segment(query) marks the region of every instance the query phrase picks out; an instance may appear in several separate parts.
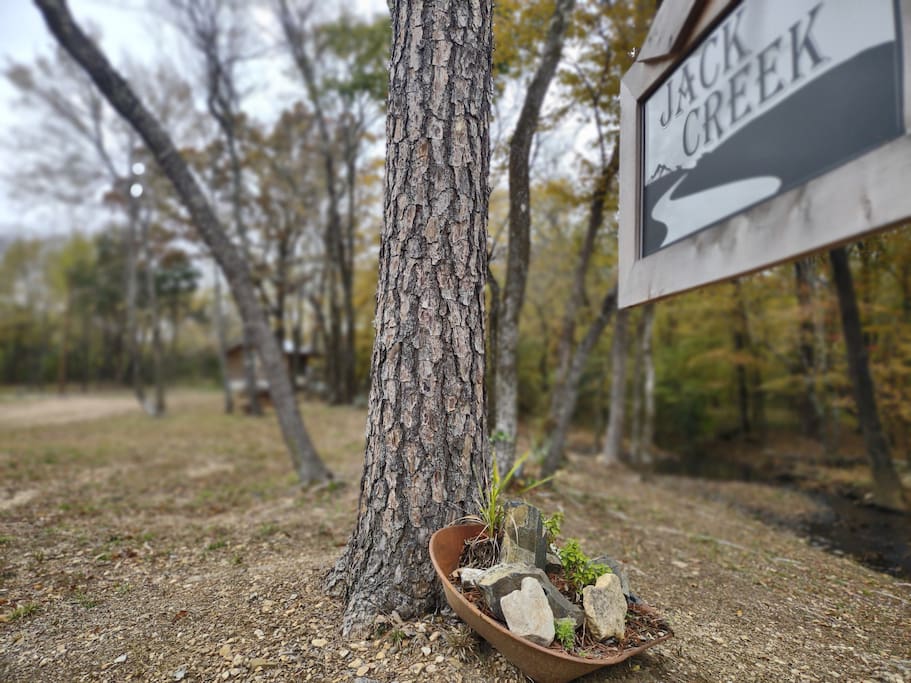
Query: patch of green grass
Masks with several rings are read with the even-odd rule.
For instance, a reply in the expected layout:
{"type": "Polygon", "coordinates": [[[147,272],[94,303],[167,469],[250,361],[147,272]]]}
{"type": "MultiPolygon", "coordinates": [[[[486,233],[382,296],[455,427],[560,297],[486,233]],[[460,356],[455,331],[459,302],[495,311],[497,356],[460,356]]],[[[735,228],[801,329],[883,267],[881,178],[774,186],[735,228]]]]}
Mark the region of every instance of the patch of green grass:
{"type": "Polygon", "coordinates": [[[280,530],[280,526],[273,522],[269,522],[261,525],[261,526],[258,532],[258,535],[263,538],[267,538],[276,535],[280,530]]]}
{"type": "Polygon", "coordinates": [[[10,621],[14,621],[23,619],[35,613],[39,610],[39,605],[33,602],[29,602],[15,608],[10,615],[10,621]]]}
{"type": "Polygon", "coordinates": [[[100,604],[99,600],[90,596],[82,590],[75,592],[73,597],[79,605],[86,609],[94,608],[100,604]]]}
{"type": "Polygon", "coordinates": [[[0,545],[5,545],[9,544],[13,541],[12,537],[4,535],[0,535],[0,545]]]}
{"type": "Polygon", "coordinates": [[[388,632],[388,637],[391,643],[395,646],[400,646],[403,641],[407,639],[407,634],[403,630],[398,628],[395,628],[388,632]]]}
{"type": "Polygon", "coordinates": [[[226,547],[228,544],[227,540],[223,539],[219,539],[209,543],[206,547],[206,551],[215,551],[226,547]]]}

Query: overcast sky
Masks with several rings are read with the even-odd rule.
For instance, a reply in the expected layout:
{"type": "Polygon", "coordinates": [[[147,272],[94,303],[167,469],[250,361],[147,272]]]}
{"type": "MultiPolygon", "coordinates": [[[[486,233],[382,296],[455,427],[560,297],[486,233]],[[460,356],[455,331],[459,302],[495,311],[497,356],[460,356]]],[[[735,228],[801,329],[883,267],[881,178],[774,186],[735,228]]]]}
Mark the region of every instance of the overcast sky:
{"type": "MultiPolygon", "coordinates": [[[[157,2],[164,8],[167,0],[70,0],[71,11],[83,27],[95,26],[101,33],[103,49],[115,65],[120,65],[127,59],[153,64],[165,52],[179,61],[190,56],[175,29],[162,20],[154,11],[157,2]]],[[[0,65],[5,66],[11,61],[30,63],[39,55],[51,55],[54,43],[39,12],[32,3],[24,0],[0,0],[0,65]]],[[[0,174],[0,237],[65,232],[81,221],[74,220],[73,209],[16,200],[0,174]]],[[[29,112],[16,105],[16,93],[5,79],[0,78],[0,142],[31,122],[29,112]]],[[[344,3],[365,17],[388,12],[385,0],[355,0],[344,3]]],[[[249,105],[255,115],[267,116],[269,108],[280,109],[280,98],[261,94],[250,99],[249,105]]],[[[0,158],[4,169],[15,168],[15,160],[7,158],[11,152],[0,144],[0,158]]],[[[282,83],[272,83],[274,87],[282,88],[282,83]]],[[[291,87],[285,82],[286,91],[291,87]]]]}
{"type": "MultiPolygon", "coordinates": [[[[70,0],[71,10],[80,24],[100,31],[104,50],[115,66],[122,66],[127,59],[153,65],[165,55],[192,79],[192,71],[187,72],[185,64],[194,64],[194,57],[175,28],[163,21],[157,9],[167,7],[167,0],[70,0]]],[[[59,202],[15,199],[3,178],[3,171],[17,167],[3,143],[32,123],[30,112],[16,105],[16,95],[5,79],[0,78],[0,235],[0,246],[11,237],[66,233],[78,227],[100,228],[102,208],[89,201],[82,207],[62,206],[59,202]]],[[[0,67],[11,61],[32,63],[38,55],[50,55],[55,45],[37,9],[28,0],[0,0],[0,67]]],[[[561,171],[573,174],[579,155],[590,156],[590,125],[567,123],[558,129],[538,136],[545,153],[536,155],[538,166],[551,166],[549,172],[561,171]]],[[[265,70],[270,74],[244,102],[245,110],[265,121],[291,101],[301,96],[300,84],[279,65],[265,70]]],[[[494,135],[510,130],[519,105],[515,83],[498,99],[494,135]]],[[[388,13],[385,0],[344,0],[340,2],[327,2],[325,7],[350,9],[365,17],[388,13]]],[[[550,88],[547,109],[560,99],[557,88],[550,88]]],[[[505,178],[493,177],[492,183],[505,184],[505,178]]]]}

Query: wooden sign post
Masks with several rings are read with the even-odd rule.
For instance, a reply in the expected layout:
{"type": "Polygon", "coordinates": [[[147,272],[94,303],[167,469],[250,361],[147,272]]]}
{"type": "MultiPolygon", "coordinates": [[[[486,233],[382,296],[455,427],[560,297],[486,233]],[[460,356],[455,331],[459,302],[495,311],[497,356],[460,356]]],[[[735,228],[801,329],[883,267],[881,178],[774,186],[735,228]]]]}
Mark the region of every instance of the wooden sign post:
{"type": "Polygon", "coordinates": [[[894,225],[911,216],[911,0],[665,0],[637,60],[621,84],[619,304],[624,308],[774,265],[894,225]]]}

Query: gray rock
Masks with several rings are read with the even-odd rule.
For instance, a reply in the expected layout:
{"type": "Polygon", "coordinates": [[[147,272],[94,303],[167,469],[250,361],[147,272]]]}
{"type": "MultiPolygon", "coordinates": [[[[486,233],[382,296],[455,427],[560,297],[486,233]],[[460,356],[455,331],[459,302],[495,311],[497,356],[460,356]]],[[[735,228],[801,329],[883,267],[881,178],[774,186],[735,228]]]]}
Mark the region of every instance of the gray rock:
{"type": "Polygon", "coordinates": [[[510,631],[535,643],[547,647],[552,643],[555,636],[554,616],[542,586],[535,578],[526,577],[522,580],[520,590],[514,591],[501,599],[501,605],[505,620],[510,631]]]}
{"type": "Polygon", "coordinates": [[[569,601],[550,581],[545,573],[539,569],[520,564],[500,564],[486,570],[481,578],[476,582],[494,616],[503,620],[503,613],[500,605],[502,598],[512,592],[520,589],[522,580],[530,577],[538,581],[545,593],[555,618],[571,618],[579,625],[583,624],[584,614],[580,608],[569,601]]]}
{"type": "Polygon", "coordinates": [[[559,557],[556,553],[548,551],[546,554],[545,565],[544,569],[546,573],[555,573],[562,570],[562,564],[559,557]]]}
{"type": "Polygon", "coordinates": [[[547,546],[543,525],[542,515],[536,507],[525,503],[513,501],[506,505],[503,527],[503,538],[501,544],[499,559],[499,564],[523,564],[544,569],[547,546]]]}
{"type": "Polygon", "coordinates": [[[484,575],[485,571],[486,570],[478,568],[465,567],[463,568],[457,569],[462,586],[468,588],[475,587],[480,577],[484,575]]]}
{"type": "Polygon", "coordinates": [[[626,599],[622,591],[620,579],[616,574],[610,573],[600,576],[594,586],[588,586],[583,589],[583,604],[585,615],[586,627],[595,639],[602,640],[612,637],[622,640],[625,635],[625,617],[627,609],[626,599]]]}
{"type": "Polygon", "coordinates": [[[593,562],[606,565],[610,567],[611,571],[619,577],[623,594],[628,598],[632,595],[629,583],[628,574],[623,563],[606,554],[604,554],[594,559],[593,562]]]}

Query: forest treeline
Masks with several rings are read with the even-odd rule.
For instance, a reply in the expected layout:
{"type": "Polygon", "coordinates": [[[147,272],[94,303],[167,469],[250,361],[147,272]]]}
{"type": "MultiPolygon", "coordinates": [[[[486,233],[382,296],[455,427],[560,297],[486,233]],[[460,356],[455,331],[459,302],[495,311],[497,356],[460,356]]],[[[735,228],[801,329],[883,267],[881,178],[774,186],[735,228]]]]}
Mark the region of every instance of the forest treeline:
{"type": "MultiPolygon", "coordinates": [[[[707,440],[739,437],[762,442],[773,430],[800,432],[836,452],[843,432],[857,429],[858,409],[848,365],[838,295],[828,255],[816,256],[630,311],[616,311],[618,85],[648,30],[655,3],[643,1],[502,0],[494,7],[493,104],[486,357],[488,424],[500,458],[508,464],[514,459],[518,417],[528,423],[534,451],[547,472],[559,466],[572,424],[595,432],[603,459],[645,462],[664,453],[697,449],[707,440]]],[[[358,401],[368,394],[378,257],[384,204],[382,165],[390,24],[388,17],[331,16],[316,4],[171,1],[153,4],[192,59],[181,69],[164,52],[155,64],[126,63],[127,80],[171,137],[248,270],[260,306],[279,345],[318,350],[313,387],[334,404],[358,401]],[[290,93],[263,111],[263,82],[267,67],[290,93]]],[[[29,120],[3,142],[16,157],[5,178],[20,198],[61,207],[41,237],[4,236],[0,258],[0,383],[61,392],[124,384],[132,386],[153,414],[165,411],[164,387],[175,382],[213,382],[225,388],[226,409],[234,408],[226,376],[228,346],[244,340],[250,410],[259,412],[255,380],[255,330],[230,299],[223,268],[183,202],[132,126],[125,124],[63,47],[48,57],[4,66],[4,75],[18,93],[29,120]],[[154,400],[145,400],[146,385],[157,386],[154,400]]],[[[847,252],[882,429],[893,456],[911,457],[911,232],[902,228],[850,245],[847,252]]]]}

